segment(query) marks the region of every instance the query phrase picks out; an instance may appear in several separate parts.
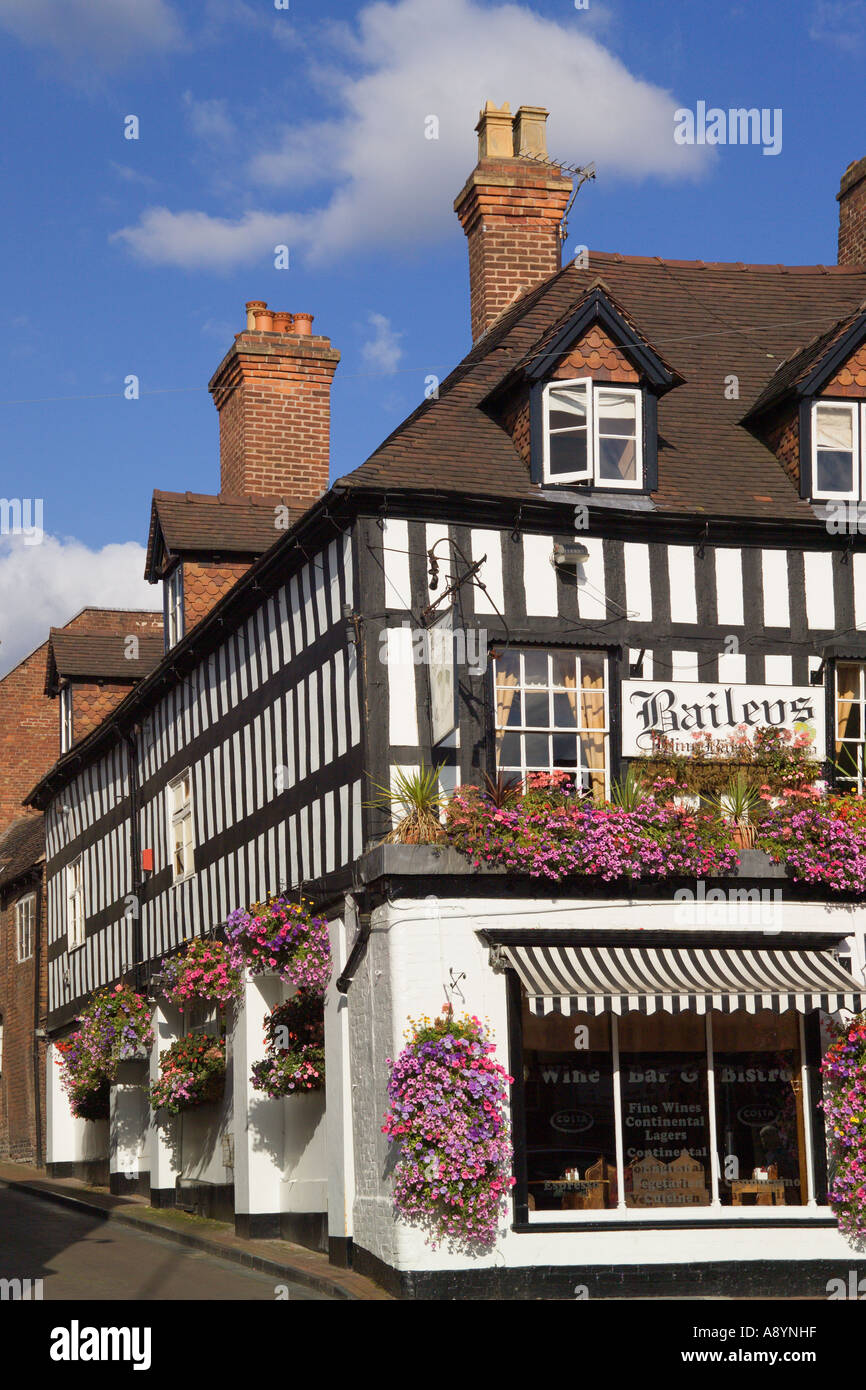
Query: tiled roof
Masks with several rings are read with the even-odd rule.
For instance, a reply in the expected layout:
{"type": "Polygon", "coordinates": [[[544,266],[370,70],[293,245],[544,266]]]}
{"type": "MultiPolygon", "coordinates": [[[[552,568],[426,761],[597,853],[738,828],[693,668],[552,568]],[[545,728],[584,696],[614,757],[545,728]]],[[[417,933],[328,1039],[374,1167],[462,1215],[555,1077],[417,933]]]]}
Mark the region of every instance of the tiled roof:
{"type": "Polygon", "coordinates": [[[139,680],[155,668],[164,655],[164,638],[160,635],[133,634],[138,641],[138,657],[128,656],[128,635],[81,632],[72,632],[51,628],[46,673],[45,693],[50,694],[56,691],[59,678],[84,679],[118,679],[133,682],[139,680]]]}
{"type": "Polygon", "coordinates": [[[570,265],[515,303],[492,327],[439,388],[439,399],[425,401],[367,460],[341,483],[530,500],[538,491],[507,431],[479,405],[519,364],[525,362],[600,280],[640,334],[684,380],[659,400],[659,488],[653,496],[657,507],[671,513],[814,520],[810,506],[800,499],[773,453],[739,422],[765,389],[775,369],[821,334],[828,334],[866,300],[866,267],[794,267],[664,261],[660,259],[591,252],[588,270],[570,265]],[[727,399],[725,388],[730,377],[737,377],[738,399],[727,399]]]}
{"type": "Polygon", "coordinates": [[[817,366],[828,351],[863,316],[866,306],[862,304],[852,313],[847,315],[825,331],[820,333],[776,370],[765,388],[749,411],[749,416],[756,416],[787,395],[788,391],[807,376],[817,366]]]}
{"type": "Polygon", "coordinates": [[[44,842],[45,836],[43,815],[39,814],[24,817],[14,822],[0,838],[0,889],[6,886],[39,861],[44,854],[44,842]]]}
{"type": "Polygon", "coordinates": [[[156,490],[153,495],[150,529],[144,577],[154,582],[158,577],[162,551],[180,555],[207,554],[259,556],[286,532],[275,525],[275,508],[288,507],[288,519],[293,522],[302,510],[285,498],[163,492],[156,490]]]}

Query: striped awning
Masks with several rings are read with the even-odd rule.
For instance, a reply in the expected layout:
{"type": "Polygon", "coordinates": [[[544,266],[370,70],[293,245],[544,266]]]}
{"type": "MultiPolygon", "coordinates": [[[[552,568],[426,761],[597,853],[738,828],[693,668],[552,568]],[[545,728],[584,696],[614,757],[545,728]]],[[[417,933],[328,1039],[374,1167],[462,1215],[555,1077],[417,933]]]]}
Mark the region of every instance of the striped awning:
{"type": "Polygon", "coordinates": [[[830,950],[615,946],[599,945],[570,946],[502,945],[500,958],[517,971],[534,1013],[653,1013],[761,1011],[807,1013],[818,1008],[830,1013],[842,1008],[857,1012],[866,1007],[866,987],[858,987],[850,974],[830,950]]]}

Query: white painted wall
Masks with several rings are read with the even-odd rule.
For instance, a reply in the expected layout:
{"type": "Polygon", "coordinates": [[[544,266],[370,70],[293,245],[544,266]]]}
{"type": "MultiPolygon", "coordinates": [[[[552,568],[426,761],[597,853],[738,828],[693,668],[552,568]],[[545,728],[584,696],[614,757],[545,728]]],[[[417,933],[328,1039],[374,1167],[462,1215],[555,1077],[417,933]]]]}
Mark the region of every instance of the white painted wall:
{"type": "MultiPolygon", "coordinates": [[[[497,1046],[497,1059],[507,1066],[506,977],[493,972],[478,932],[484,928],[557,927],[564,930],[591,927],[606,931],[671,924],[675,905],[670,901],[634,903],[627,899],[558,906],[524,899],[511,902],[428,898],[383,905],[374,912],[367,954],[349,990],[349,1031],[351,1048],[355,1178],[354,1239],[359,1245],[399,1270],[432,1270],[504,1266],[595,1264],[632,1266],[642,1264],[729,1260],[848,1259],[866,1262],[866,1251],[856,1254],[835,1228],[783,1229],[772,1215],[761,1229],[702,1229],[698,1222],[688,1230],[649,1230],[635,1219],[627,1231],[593,1232],[582,1231],[513,1233],[507,1216],[498,1245],[490,1255],[477,1259],[430,1248],[419,1231],[393,1219],[388,1147],[380,1125],[387,1106],[387,1056],[397,1055],[410,1017],[440,1012],[449,979],[466,973],[452,997],[456,1013],[469,1012],[486,1020],[497,1046]]],[[[842,933],[864,928],[866,906],[785,904],[785,929],[842,933]]],[[[742,931],[753,905],[731,903],[732,921],[719,928],[719,936],[742,931]]],[[[756,945],[779,930],[776,921],[770,929],[755,932],[756,945]]]]}
{"type": "Polygon", "coordinates": [[[67,1095],[61,1083],[61,1071],[57,1063],[59,1054],[53,1042],[46,1048],[46,1160],[48,1164],[89,1162],[109,1158],[109,1124],[108,1120],[86,1121],[72,1115],[67,1095]]]}

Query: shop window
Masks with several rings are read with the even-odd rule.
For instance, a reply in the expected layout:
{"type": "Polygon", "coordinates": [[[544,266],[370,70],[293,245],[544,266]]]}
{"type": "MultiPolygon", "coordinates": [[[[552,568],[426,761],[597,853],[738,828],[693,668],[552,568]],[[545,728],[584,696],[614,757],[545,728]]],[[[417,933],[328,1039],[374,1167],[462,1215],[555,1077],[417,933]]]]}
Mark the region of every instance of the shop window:
{"type": "Polygon", "coordinates": [[[866,668],[863,664],[838,662],[836,666],[835,687],[835,780],[839,785],[862,794],[864,790],[864,749],[866,742],[864,719],[866,712],[866,668]]]}
{"type": "Polygon", "coordinates": [[[704,1018],[695,1014],[670,1015],[659,1013],[648,1016],[632,1013],[618,1020],[620,1059],[621,1109],[623,1120],[625,1173],[625,1203],[627,1207],[709,1206],[712,1197],[706,1033],[704,1018]]]}
{"type": "Polygon", "coordinates": [[[602,653],[511,646],[497,654],[493,662],[497,769],[506,776],[526,780],[532,772],[563,771],[575,786],[605,795],[608,764],[608,720],[606,658],[602,653]]]}
{"type": "Polygon", "coordinates": [[[748,1205],[765,1195],[763,1187],[756,1188],[752,1180],[755,1172],[768,1174],[766,1180],[783,1185],[784,1204],[778,1191],[765,1194],[783,1205],[805,1205],[806,1181],[803,1103],[801,1085],[799,1015],[757,1015],[747,1031],[742,1028],[737,1015],[713,1015],[713,1053],[721,1202],[726,1205],[748,1205]]]}
{"type": "Polygon", "coordinates": [[[807,1201],[806,1134],[801,1079],[800,1015],[792,1013],[672,1014],[534,1015],[524,997],[522,1019],[527,1205],[534,1212],[726,1207],[803,1206],[807,1201]],[[617,1115],[622,1133],[621,1169],[617,1166],[617,1115]]]}
{"type": "Polygon", "coordinates": [[[610,1023],[608,1017],[550,1014],[541,1019],[530,1013],[524,1000],[524,1059],[526,1135],[529,1207],[535,1210],[571,1210],[615,1208],[617,1204],[614,1102],[610,1023]]]}

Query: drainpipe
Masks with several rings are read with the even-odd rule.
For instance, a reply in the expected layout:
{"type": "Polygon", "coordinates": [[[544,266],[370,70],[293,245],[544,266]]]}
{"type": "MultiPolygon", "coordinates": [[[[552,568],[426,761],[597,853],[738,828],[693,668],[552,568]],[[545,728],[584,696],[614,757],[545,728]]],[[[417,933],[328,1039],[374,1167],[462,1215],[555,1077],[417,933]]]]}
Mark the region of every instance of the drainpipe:
{"type": "Polygon", "coordinates": [[[140,892],[142,882],[138,819],[139,815],[139,791],[137,773],[137,757],[136,726],[133,730],[123,736],[126,744],[129,785],[130,817],[131,821],[130,842],[132,861],[132,893],[136,900],[137,911],[133,919],[133,951],[134,985],[137,990],[144,986],[143,940],[141,915],[142,911],[140,892]]]}
{"type": "Polygon", "coordinates": [[[336,982],[336,990],[345,996],[348,992],[349,987],[360,964],[371,930],[371,924],[372,912],[359,913],[359,928],[347,959],[344,970],[336,982]]]}
{"type": "Polygon", "coordinates": [[[36,1149],[36,1166],[41,1166],[43,1158],[40,1047],[40,1040],[45,1037],[41,1016],[41,972],[42,950],[42,915],[44,899],[44,875],[45,871],[43,866],[37,886],[36,896],[34,960],[35,983],[34,988],[33,1047],[32,1061],[34,1084],[34,1110],[36,1149]]]}

